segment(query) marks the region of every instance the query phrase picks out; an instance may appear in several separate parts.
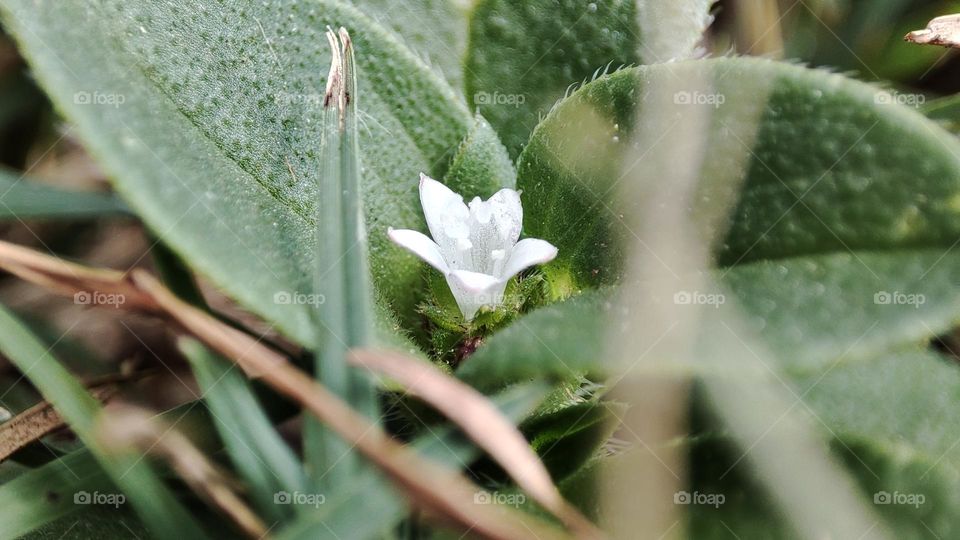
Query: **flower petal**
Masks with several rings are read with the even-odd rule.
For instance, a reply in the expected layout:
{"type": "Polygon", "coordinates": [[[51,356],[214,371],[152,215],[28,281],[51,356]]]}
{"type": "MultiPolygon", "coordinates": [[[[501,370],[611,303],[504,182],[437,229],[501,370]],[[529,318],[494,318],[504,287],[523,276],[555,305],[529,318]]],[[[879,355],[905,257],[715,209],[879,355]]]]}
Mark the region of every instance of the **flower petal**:
{"type": "Polygon", "coordinates": [[[493,276],[476,272],[461,270],[455,270],[449,273],[449,274],[464,291],[472,293],[481,293],[498,284],[501,280],[493,276]]]}
{"type": "Polygon", "coordinates": [[[552,260],[556,257],[558,251],[556,247],[546,241],[541,239],[528,238],[522,240],[515,245],[504,267],[500,277],[506,280],[525,269],[531,266],[548,262],[552,260]]]}
{"type": "Polygon", "coordinates": [[[499,305],[503,300],[503,295],[507,281],[498,279],[494,276],[463,270],[455,270],[447,274],[447,282],[466,321],[472,320],[479,308],[486,305],[491,306],[499,305]]]}
{"type": "Polygon", "coordinates": [[[504,245],[511,246],[516,243],[521,231],[523,219],[523,212],[519,193],[513,189],[505,188],[500,190],[488,199],[486,204],[489,209],[490,217],[504,245]]]}
{"type": "Polygon", "coordinates": [[[451,239],[454,243],[458,238],[469,238],[469,228],[466,222],[469,217],[469,211],[461,195],[457,194],[441,183],[421,173],[419,190],[421,203],[426,221],[431,235],[445,253],[449,246],[446,240],[451,239]]]}
{"type": "Polygon", "coordinates": [[[436,269],[445,274],[449,273],[449,268],[441,253],[439,246],[427,236],[417,231],[411,230],[400,230],[388,228],[388,237],[395,243],[405,248],[419,257],[436,269]]]}

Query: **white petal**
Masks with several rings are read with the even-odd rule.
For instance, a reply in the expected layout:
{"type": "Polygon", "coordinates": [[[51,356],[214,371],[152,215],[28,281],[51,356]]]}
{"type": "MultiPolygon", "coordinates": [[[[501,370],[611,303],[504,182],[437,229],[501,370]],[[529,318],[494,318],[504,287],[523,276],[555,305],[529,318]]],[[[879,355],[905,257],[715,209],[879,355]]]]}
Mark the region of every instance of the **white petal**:
{"type": "Polygon", "coordinates": [[[463,201],[462,196],[454,192],[441,183],[421,173],[419,187],[421,203],[428,227],[432,236],[441,247],[445,246],[444,238],[456,239],[469,237],[469,231],[466,222],[469,217],[469,210],[463,201]]]}
{"type": "Polygon", "coordinates": [[[410,251],[422,259],[436,269],[445,274],[449,273],[449,268],[440,251],[439,247],[435,242],[425,235],[417,231],[411,230],[397,230],[389,227],[388,232],[389,238],[395,243],[410,251]]]}
{"type": "Polygon", "coordinates": [[[486,274],[462,270],[455,270],[447,274],[447,281],[462,313],[466,320],[472,320],[479,308],[486,305],[491,306],[499,305],[503,300],[503,295],[507,282],[486,274]]]}
{"type": "Polygon", "coordinates": [[[499,235],[506,245],[512,245],[517,242],[521,231],[523,214],[519,193],[513,189],[505,188],[495,193],[486,203],[492,216],[492,220],[496,227],[499,235]]]}
{"type": "Polygon", "coordinates": [[[463,270],[455,270],[449,273],[449,274],[463,290],[473,293],[481,293],[492,287],[500,282],[499,278],[486,274],[463,270]]]}
{"type": "Polygon", "coordinates": [[[528,238],[522,240],[515,245],[503,270],[500,276],[505,280],[531,266],[548,262],[552,260],[556,257],[558,251],[556,247],[544,240],[538,239],[528,238]]]}

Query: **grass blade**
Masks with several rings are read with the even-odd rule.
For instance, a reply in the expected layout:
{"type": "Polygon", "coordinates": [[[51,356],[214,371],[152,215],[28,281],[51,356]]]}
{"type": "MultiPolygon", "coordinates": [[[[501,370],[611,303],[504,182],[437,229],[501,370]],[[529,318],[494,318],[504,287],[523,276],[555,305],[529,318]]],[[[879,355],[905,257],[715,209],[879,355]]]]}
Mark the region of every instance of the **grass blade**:
{"type": "Polygon", "coordinates": [[[260,405],[247,380],[234,364],[211,352],[195,340],[185,338],[180,341],[180,349],[189,360],[213,417],[214,423],[235,466],[250,486],[251,495],[263,515],[278,520],[291,517],[290,509],[299,507],[275,504],[275,493],[286,491],[302,491],[306,489],[306,477],[298,459],[276,432],[271,422],[260,405]]]}
{"type": "Polygon", "coordinates": [[[25,179],[14,171],[0,167],[0,220],[37,218],[52,219],[69,219],[95,217],[110,215],[129,215],[129,211],[119,199],[111,195],[92,192],[64,190],[25,179]]]}
{"type": "MultiPolygon", "coordinates": [[[[324,301],[317,304],[316,376],[335,393],[369,418],[377,419],[379,410],[375,388],[362,371],[350,368],[346,359],[347,349],[368,345],[373,333],[373,306],[366,254],[367,250],[360,197],[356,113],[357,94],[352,42],[344,28],[337,33],[328,29],[327,36],[333,53],[324,102],[324,125],[321,155],[322,167],[319,190],[318,220],[319,227],[316,260],[315,290],[324,301]]],[[[334,488],[347,484],[351,473],[358,470],[359,465],[355,455],[344,441],[310,419],[305,428],[305,454],[309,469],[315,480],[326,477],[334,488]]]]}
{"type": "Polygon", "coordinates": [[[0,538],[17,538],[82,508],[74,503],[74,494],[80,492],[108,492],[116,488],[87,449],[81,449],[28,472],[0,486],[0,538]]]}
{"type": "Polygon", "coordinates": [[[68,422],[75,433],[94,454],[107,474],[128,497],[141,518],[159,538],[207,538],[194,518],[188,513],[159,478],[149,464],[137,455],[125,454],[107,454],[94,433],[94,424],[102,409],[99,404],[67,370],[51,355],[46,347],[5,307],[0,306],[0,349],[19,369],[68,422]]]}
{"type": "Polygon", "coordinates": [[[202,499],[228,519],[249,538],[262,539],[267,535],[268,528],[235,491],[236,482],[211,462],[197,446],[173,425],[158,419],[149,411],[135,406],[122,405],[97,419],[97,433],[106,448],[124,453],[131,449],[163,459],[187,486],[202,499]]]}

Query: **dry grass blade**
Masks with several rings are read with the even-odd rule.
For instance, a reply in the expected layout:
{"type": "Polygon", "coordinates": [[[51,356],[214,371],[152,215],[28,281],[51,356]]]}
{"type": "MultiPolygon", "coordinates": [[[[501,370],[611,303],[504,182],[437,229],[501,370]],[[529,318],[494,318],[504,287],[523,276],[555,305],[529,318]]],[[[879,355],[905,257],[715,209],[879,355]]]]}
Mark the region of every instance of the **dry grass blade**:
{"type": "Polygon", "coordinates": [[[907,34],[904,39],[909,42],[920,44],[927,44],[936,45],[953,48],[960,48],[960,14],[953,14],[935,18],[928,23],[927,28],[920,30],[913,31],[907,34]]]}
{"type": "MultiPolygon", "coordinates": [[[[0,425],[0,463],[15,453],[45,436],[59,429],[66,427],[65,421],[49,402],[44,400],[24,411],[8,421],[0,425]]],[[[103,403],[115,396],[119,389],[117,385],[126,380],[137,379],[150,373],[138,373],[128,376],[114,376],[102,378],[87,385],[92,396],[103,403]]]]}
{"type": "Polygon", "coordinates": [[[95,269],[68,262],[7,242],[0,241],[0,266],[21,278],[67,295],[84,292],[88,293],[93,292],[123,295],[125,307],[150,310],[154,307],[153,302],[127,280],[126,274],[111,270],[95,269]]]}
{"type": "Polygon", "coordinates": [[[181,433],[155,419],[151,413],[135,407],[123,406],[104,414],[99,420],[96,434],[107,450],[121,452],[131,448],[154,455],[166,460],[191,489],[232,520],[250,538],[266,538],[268,530],[263,522],[232,489],[233,482],[206,459],[202,453],[181,433]]]}
{"type": "MultiPolygon", "coordinates": [[[[15,453],[51,433],[66,426],[64,420],[48,401],[42,401],[19,414],[8,421],[0,425],[0,462],[4,461],[15,453]]],[[[92,394],[98,401],[104,401],[116,394],[116,388],[111,386],[90,389],[92,394]]]]}
{"type": "Polygon", "coordinates": [[[522,435],[510,421],[506,419],[487,398],[469,386],[443,373],[432,365],[395,352],[363,349],[351,351],[349,359],[351,363],[395,380],[410,392],[443,413],[461,428],[481,448],[497,461],[512,478],[540,504],[560,519],[580,536],[594,538],[601,536],[600,532],[578,511],[566,502],[553,483],[548,471],[522,435]]]}
{"type": "MultiPolygon", "coordinates": [[[[0,241],[0,267],[28,281],[68,296],[81,292],[97,291],[103,293],[123,295],[125,300],[122,307],[157,313],[163,312],[153,297],[135,284],[130,275],[113,270],[95,269],[61,260],[5,241],[0,241]]],[[[257,343],[240,331],[205,315],[201,317],[191,317],[187,314],[188,320],[184,323],[203,328],[203,333],[215,349],[229,348],[241,357],[245,352],[230,345],[248,342],[257,343]]],[[[256,353],[264,355],[267,350],[277,362],[285,362],[284,358],[261,345],[256,353]]],[[[245,369],[250,363],[237,361],[245,369]]],[[[257,373],[246,372],[249,377],[258,377],[257,373]]]]}

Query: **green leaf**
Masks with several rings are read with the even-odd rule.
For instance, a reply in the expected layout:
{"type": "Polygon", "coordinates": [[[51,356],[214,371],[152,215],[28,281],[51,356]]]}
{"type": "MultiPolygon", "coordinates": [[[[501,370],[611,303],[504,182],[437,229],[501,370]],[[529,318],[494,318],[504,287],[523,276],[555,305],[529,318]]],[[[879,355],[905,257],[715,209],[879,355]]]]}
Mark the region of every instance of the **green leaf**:
{"type": "MultiPolygon", "coordinates": [[[[558,258],[546,268],[547,275],[572,289],[615,281],[619,275],[624,243],[635,239],[619,215],[633,216],[639,203],[615,198],[622,160],[634,150],[628,143],[638,108],[667,106],[644,101],[650,96],[643,90],[658,81],[705,80],[708,89],[693,87],[676,92],[672,104],[678,114],[711,114],[698,196],[691,212],[711,233],[719,225],[701,217],[719,212],[710,202],[736,186],[739,153],[746,155],[745,174],[725,238],[717,247],[717,258],[725,265],[761,260],[851,252],[881,251],[892,254],[905,249],[949,247],[960,234],[960,159],[960,144],[933,123],[905,107],[884,103],[887,93],[837,75],[759,59],[720,59],[674,63],[625,70],[587,85],[556,108],[534,134],[518,165],[518,186],[525,191],[526,233],[552,242],[560,248],[558,258]],[[573,225],[567,216],[583,216],[573,225]]],[[[656,179],[657,183],[668,185],[669,179],[656,179]]]]}
{"type": "MultiPolygon", "coordinates": [[[[837,254],[750,263],[714,271],[712,276],[726,288],[721,291],[664,291],[650,302],[674,302],[677,294],[718,294],[727,304],[721,309],[706,309],[701,345],[709,355],[713,332],[730,332],[723,324],[729,308],[740,310],[748,331],[758,334],[780,368],[795,374],[818,372],[836,363],[873,357],[906,344],[922,343],[953,328],[959,318],[960,294],[955,285],[955,277],[960,270],[960,257],[938,249],[901,250],[896,257],[883,253],[837,254]]],[[[610,362],[602,344],[628,329],[616,324],[620,315],[612,291],[593,291],[535,311],[490,337],[458,370],[457,375],[478,388],[489,391],[509,382],[537,378],[562,381],[582,374],[597,379],[616,374],[621,367],[610,362]]]]}
{"type": "Polygon", "coordinates": [[[355,34],[361,76],[359,121],[372,273],[383,299],[402,312],[412,308],[421,266],[386,239],[386,227],[424,228],[416,190],[420,171],[440,178],[471,123],[470,114],[451,89],[388,32],[355,9],[334,0],[230,6],[198,1],[189,8],[173,9],[158,4],[112,0],[66,5],[50,0],[17,0],[2,4],[3,23],[17,39],[37,77],[61,111],[74,122],[90,151],[113,177],[118,190],[151,228],[198,271],[302,344],[312,345],[315,339],[309,306],[283,300],[311,292],[320,141],[322,97],[330,56],[323,32],[326,26],[345,26],[355,34]]]}
{"type": "MultiPolygon", "coordinates": [[[[950,330],[960,319],[960,293],[956,286],[956,276],[960,269],[960,255],[945,248],[929,248],[830,254],[742,264],[715,273],[729,290],[730,300],[744,311],[746,328],[760,337],[783,369],[792,373],[817,373],[840,361],[850,362],[875,356],[905,345],[921,344],[950,330]]],[[[727,313],[724,309],[710,309],[715,331],[730,332],[719,324],[727,313]]],[[[710,338],[703,340],[708,352],[710,338]]]]}
{"type": "MultiPolygon", "coordinates": [[[[954,412],[960,392],[960,372],[952,359],[924,351],[907,351],[859,362],[841,364],[824,372],[790,379],[792,395],[830,442],[835,455],[853,474],[865,499],[893,530],[898,538],[954,537],[960,529],[955,510],[960,503],[955,487],[960,478],[960,451],[956,443],[960,427],[954,412]]],[[[738,462],[744,451],[731,446],[722,436],[706,438],[692,447],[693,487],[703,493],[724,493],[727,499],[719,510],[692,505],[692,529],[698,537],[711,538],[710,532],[722,529],[717,520],[723,520],[733,533],[744,538],[772,530],[790,532],[769,502],[769,497],[750,480],[751,472],[747,464],[738,462]]]]}
{"type": "Polygon", "coordinates": [[[141,517],[154,533],[161,537],[202,538],[206,537],[197,523],[163,483],[149,464],[136,454],[124,452],[106,452],[95,434],[95,422],[101,410],[99,403],[50,355],[47,347],[37,340],[23,324],[5,308],[0,307],[0,349],[39,390],[65,420],[80,439],[94,454],[111,479],[122,489],[141,517]]]}
{"type": "Polygon", "coordinates": [[[462,82],[462,60],[465,54],[467,34],[467,15],[465,4],[456,0],[355,0],[351,2],[380,24],[393,30],[402,38],[403,43],[416,53],[445,79],[453,89],[460,91],[462,82]]]}
{"type": "Polygon", "coordinates": [[[480,0],[473,6],[465,66],[465,81],[467,100],[478,108],[500,135],[512,156],[517,156],[537,122],[572,85],[588,79],[609,66],[617,67],[638,62],[639,39],[636,24],[636,8],[633,0],[615,0],[607,2],[586,2],[571,0],[533,0],[525,2],[513,2],[509,0],[480,0]]]}
{"type": "Polygon", "coordinates": [[[67,191],[40,183],[8,169],[0,169],[0,220],[31,219],[71,219],[118,215],[127,215],[128,211],[124,205],[113,196],[91,192],[67,191]]]}
{"type": "Polygon", "coordinates": [[[555,412],[535,417],[522,424],[521,429],[530,440],[533,448],[541,458],[555,482],[560,482],[574,473],[595,456],[600,447],[612,433],[626,409],[622,404],[602,402],[578,403],[555,412]]]}
{"type": "Polygon", "coordinates": [[[250,486],[249,493],[258,506],[260,514],[280,521],[291,514],[285,511],[298,508],[275,504],[275,494],[282,491],[304,491],[307,485],[306,477],[299,460],[277,433],[255,395],[246,378],[236,365],[212,353],[197,341],[184,338],[179,344],[181,350],[190,362],[221,439],[235,466],[250,486]]]}
{"type": "Polygon", "coordinates": [[[539,309],[519,318],[510,325],[492,336],[457,369],[457,376],[486,393],[518,381],[533,379],[545,379],[559,382],[582,376],[605,376],[609,367],[604,363],[603,332],[608,326],[607,312],[612,308],[608,291],[592,291],[557,304],[539,309]]]}
{"type": "Polygon", "coordinates": [[[467,200],[477,196],[485,199],[493,194],[485,191],[492,185],[507,188],[516,188],[516,172],[510,157],[495,131],[481,115],[477,114],[474,118],[474,125],[461,145],[444,178],[444,184],[461,186],[460,194],[467,200]]]}
{"type": "Polygon", "coordinates": [[[960,533],[960,521],[956,514],[960,499],[955,487],[960,479],[960,450],[956,442],[960,434],[960,424],[954,412],[960,393],[960,372],[953,358],[922,351],[889,355],[872,361],[840,366],[821,377],[811,376],[795,379],[794,383],[814,416],[836,440],[833,447],[858,480],[865,495],[893,527],[898,537],[927,537],[929,532],[921,523],[941,537],[953,537],[960,533]],[[900,496],[922,495],[923,500],[913,496],[914,504],[900,496]],[[884,492],[891,496],[883,499],[884,492]]]}

